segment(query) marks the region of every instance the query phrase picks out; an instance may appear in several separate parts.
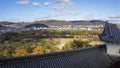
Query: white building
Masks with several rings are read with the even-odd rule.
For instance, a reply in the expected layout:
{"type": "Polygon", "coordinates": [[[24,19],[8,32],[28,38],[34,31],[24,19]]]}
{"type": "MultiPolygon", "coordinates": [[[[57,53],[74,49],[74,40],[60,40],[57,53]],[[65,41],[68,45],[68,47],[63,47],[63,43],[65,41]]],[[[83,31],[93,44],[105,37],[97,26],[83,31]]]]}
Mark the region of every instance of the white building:
{"type": "Polygon", "coordinates": [[[107,44],[107,53],[110,54],[119,54],[120,56],[120,45],[116,44],[107,44]]]}

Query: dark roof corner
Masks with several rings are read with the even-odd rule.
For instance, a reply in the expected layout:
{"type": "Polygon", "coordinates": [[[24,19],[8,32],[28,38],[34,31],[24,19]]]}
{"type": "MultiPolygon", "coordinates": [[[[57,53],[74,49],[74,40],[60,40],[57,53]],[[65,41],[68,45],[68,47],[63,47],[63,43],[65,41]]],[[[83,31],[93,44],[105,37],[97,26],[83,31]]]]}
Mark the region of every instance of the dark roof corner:
{"type": "Polygon", "coordinates": [[[105,23],[108,23],[108,20],[106,20],[105,23]]]}
{"type": "Polygon", "coordinates": [[[108,21],[104,22],[106,23],[104,27],[103,33],[98,35],[100,40],[107,43],[120,44],[120,29],[116,26],[118,25],[114,24],[108,23],[108,21]]]}
{"type": "Polygon", "coordinates": [[[105,44],[98,46],[100,48],[106,53],[107,53],[107,45],[105,44]]]}

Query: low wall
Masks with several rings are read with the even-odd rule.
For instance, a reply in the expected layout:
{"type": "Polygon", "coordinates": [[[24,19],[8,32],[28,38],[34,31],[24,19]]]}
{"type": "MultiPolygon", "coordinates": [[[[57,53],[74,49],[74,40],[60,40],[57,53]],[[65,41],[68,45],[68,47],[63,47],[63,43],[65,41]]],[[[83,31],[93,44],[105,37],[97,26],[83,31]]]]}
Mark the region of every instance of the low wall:
{"type": "Polygon", "coordinates": [[[107,44],[107,53],[110,54],[120,54],[119,52],[120,46],[119,44],[107,44]]]}

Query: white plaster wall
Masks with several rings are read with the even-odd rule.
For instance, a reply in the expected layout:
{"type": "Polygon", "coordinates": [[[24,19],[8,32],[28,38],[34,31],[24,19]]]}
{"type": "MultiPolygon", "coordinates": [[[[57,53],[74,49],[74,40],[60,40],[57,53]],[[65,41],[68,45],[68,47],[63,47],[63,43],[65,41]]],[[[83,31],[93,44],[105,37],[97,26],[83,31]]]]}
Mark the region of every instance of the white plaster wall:
{"type": "Polygon", "coordinates": [[[120,45],[116,44],[107,44],[107,53],[109,54],[120,54],[120,53],[119,53],[120,45]]]}

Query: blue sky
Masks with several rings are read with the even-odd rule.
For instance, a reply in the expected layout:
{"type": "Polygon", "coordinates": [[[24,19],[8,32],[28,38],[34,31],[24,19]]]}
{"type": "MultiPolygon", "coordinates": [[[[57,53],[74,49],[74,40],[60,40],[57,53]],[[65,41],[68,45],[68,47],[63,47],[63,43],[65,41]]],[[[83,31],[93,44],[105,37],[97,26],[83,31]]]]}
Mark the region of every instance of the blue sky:
{"type": "Polygon", "coordinates": [[[108,20],[120,20],[120,0],[0,0],[0,21],[9,21],[18,22],[25,21],[27,22],[39,20],[47,20],[51,19],[64,20],[89,20],[93,19],[108,20]]]}

